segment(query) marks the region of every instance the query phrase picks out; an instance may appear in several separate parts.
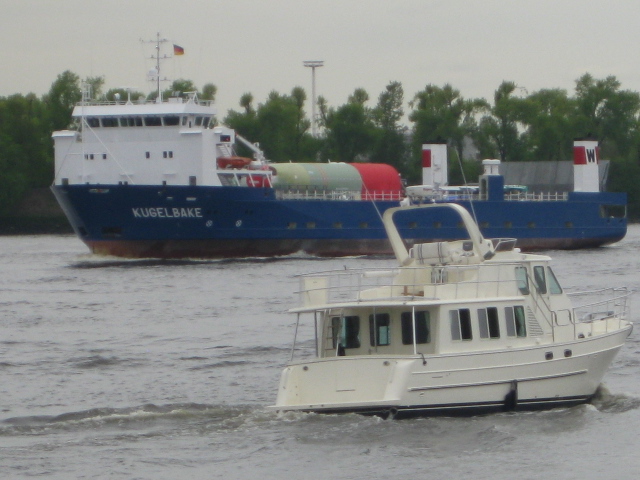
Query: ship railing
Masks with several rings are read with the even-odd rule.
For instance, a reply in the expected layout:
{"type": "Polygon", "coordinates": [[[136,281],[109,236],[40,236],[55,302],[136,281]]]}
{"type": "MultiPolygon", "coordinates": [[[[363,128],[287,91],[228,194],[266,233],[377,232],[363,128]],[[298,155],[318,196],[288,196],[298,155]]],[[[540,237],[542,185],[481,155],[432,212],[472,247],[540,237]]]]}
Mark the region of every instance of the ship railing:
{"type": "Polygon", "coordinates": [[[521,296],[513,275],[513,268],[504,269],[504,264],[488,265],[451,265],[369,269],[347,269],[300,275],[300,304],[305,307],[346,303],[357,303],[375,301],[439,300],[456,300],[461,299],[515,296],[521,296]]]}
{"type": "Polygon", "coordinates": [[[295,200],[327,200],[350,201],[356,200],[371,201],[401,201],[403,198],[403,194],[398,192],[368,192],[364,195],[359,191],[344,189],[335,189],[329,190],[305,186],[288,186],[284,188],[276,186],[275,194],[277,199],[295,200]]]}
{"type": "Polygon", "coordinates": [[[568,192],[540,192],[538,193],[525,193],[505,194],[504,199],[508,201],[568,201],[568,192]]]}
{"type": "Polygon", "coordinates": [[[628,301],[633,291],[625,287],[612,287],[608,288],[589,291],[573,292],[567,294],[571,299],[574,304],[573,309],[573,317],[575,325],[588,324],[590,327],[589,333],[609,332],[611,330],[619,329],[629,316],[630,307],[628,301]],[[586,303],[578,303],[582,301],[586,303]]]}
{"type": "MultiPolygon", "coordinates": [[[[436,191],[422,197],[413,196],[412,200],[417,203],[427,200],[434,201],[484,201],[488,200],[488,194],[481,194],[456,193],[436,191]]],[[[568,201],[568,192],[540,192],[538,193],[504,193],[504,201],[568,201]]]]}
{"type": "MultiPolygon", "coordinates": [[[[75,106],[107,106],[131,104],[140,105],[148,105],[157,104],[155,99],[150,100],[143,97],[137,98],[139,99],[129,101],[125,99],[111,101],[107,100],[97,100],[93,99],[85,101],[80,101],[75,104],[75,106]]],[[[170,97],[162,103],[177,103],[192,104],[202,106],[210,106],[214,104],[214,102],[210,100],[204,100],[179,97],[170,97]]]]}

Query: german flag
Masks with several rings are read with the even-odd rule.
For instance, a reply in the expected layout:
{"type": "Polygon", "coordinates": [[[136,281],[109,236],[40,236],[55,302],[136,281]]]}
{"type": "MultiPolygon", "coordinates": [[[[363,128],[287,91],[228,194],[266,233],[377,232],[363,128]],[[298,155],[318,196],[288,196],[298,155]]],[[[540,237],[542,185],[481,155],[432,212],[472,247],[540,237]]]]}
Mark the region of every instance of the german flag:
{"type": "Polygon", "coordinates": [[[173,44],[173,47],[174,55],[178,56],[179,55],[184,55],[184,48],[179,46],[175,44],[173,44]]]}

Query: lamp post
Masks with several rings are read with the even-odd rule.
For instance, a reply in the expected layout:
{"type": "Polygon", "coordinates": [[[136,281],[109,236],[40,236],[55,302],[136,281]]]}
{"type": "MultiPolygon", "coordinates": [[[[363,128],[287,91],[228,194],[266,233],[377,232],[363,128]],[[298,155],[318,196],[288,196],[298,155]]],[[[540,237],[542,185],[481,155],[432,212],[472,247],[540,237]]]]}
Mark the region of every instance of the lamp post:
{"type": "Polygon", "coordinates": [[[312,136],[317,137],[316,116],[316,93],[315,72],[316,68],[322,67],[324,65],[324,61],[304,61],[303,65],[312,69],[312,136]]]}

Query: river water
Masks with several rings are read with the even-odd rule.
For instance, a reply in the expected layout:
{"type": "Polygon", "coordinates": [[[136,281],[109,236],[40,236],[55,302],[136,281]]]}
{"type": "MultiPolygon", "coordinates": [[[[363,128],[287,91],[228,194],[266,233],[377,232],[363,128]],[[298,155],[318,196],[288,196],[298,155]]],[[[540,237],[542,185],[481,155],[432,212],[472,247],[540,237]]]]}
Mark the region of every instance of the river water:
{"type": "MultiPolygon", "coordinates": [[[[390,258],[315,259],[301,255],[269,260],[203,261],[128,261],[92,256],[74,236],[0,236],[0,478],[247,479],[362,479],[366,478],[493,479],[638,479],[640,475],[640,327],[636,327],[605,377],[603,387],[593,404],[533,413],[511,413],[463,418],[432,418],[397,421],[352,415],[275,414],[264,408],[274,402],[280,371],[289,358],[295,318],[285,312],[297,303],[295,274],[346,267],[395,265],[390,258]]],[[[565,287],[578,290],[610,286],[627,286],[640,291],[640,225],[632,225],[626,238],[616,245],[592,250],[547,252],[554,258],[556,273],[565,287]]],[[[640,292],[631,300],[632,318],[640,320],[640,292]]]]}

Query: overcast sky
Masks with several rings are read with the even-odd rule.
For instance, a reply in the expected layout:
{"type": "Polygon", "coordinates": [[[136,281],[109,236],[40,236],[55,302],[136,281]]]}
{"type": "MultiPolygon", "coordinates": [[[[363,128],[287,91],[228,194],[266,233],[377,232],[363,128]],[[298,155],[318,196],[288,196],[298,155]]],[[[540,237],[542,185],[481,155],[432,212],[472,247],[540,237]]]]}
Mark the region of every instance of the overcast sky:
{"type": "Polygon", "coordinates": [[[503,79],[513,81],[530,93],[543,88],[564,88],[572,95],[576,78],[587,72],[600,79],[612,74],[622,82],[622,88],[640,92],[640,67],[637,56],[640,43],[640,0],[329,0],[46,0],[0,0],[0,66],[0,97],[16,93],[46,93],[57,75],[68,69],[82,77],[104,75],[106,88],[133,86],[146,93],[154,89],[145,79],[152,66],[153,45],[139,41],[155,39],[157,31],[168,40],[166,54],[173,42],[185,48],[185,55],[165,61],[163,73],[172,79],[192,79],[199,88],[210,81],[218,87],[217,103],[222,118],[229,109],[237,109],[241,94],[251,91],[257,103],[263,102],[271,90],[289,94],[294,86],[302,86],[311,98],[311,70],[303,67],[303,60],[324,60],[325,66],[317,70],[317,92],[333,106],[342,105],[355,88],[363,87],[369,94],[373,105],[390,80],[403,83],[406,103],[429,83],[441,86],[449,82],[467,98],[490,98],[503,79]]]}

